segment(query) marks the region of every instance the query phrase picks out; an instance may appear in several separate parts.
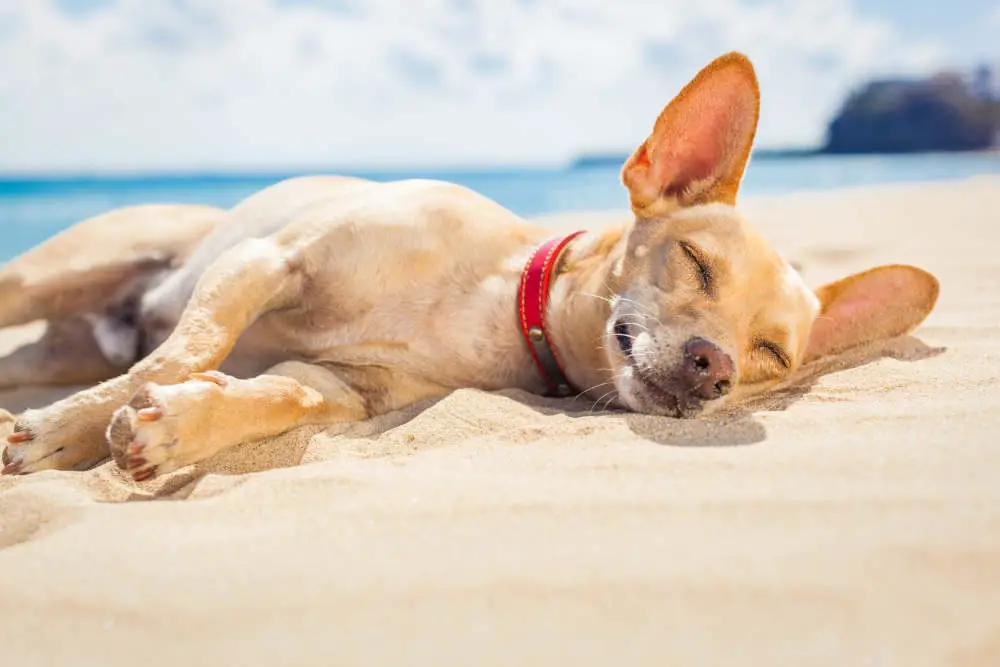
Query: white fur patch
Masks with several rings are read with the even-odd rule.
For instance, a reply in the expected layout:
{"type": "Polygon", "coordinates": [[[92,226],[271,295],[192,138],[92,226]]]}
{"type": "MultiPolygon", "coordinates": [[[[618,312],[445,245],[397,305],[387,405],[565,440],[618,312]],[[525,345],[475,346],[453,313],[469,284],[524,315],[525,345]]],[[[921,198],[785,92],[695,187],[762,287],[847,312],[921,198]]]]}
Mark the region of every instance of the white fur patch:
{"type": "Polygon", "coordinates": [[[136,352],[138,345],[138,332],[136,328],[125,325],[113,318],[89,314],[85,317],[91,325],[94,337],[101,352],[108,361],[117,366],[125,366],[135,361],[136,352]]]}
{"type": "Polygon", "coordinates": [[[783,278],[786,291],[792,292],[804,292],[815,313],[819,312],[821,304],[815,294],[805,283],[799,272],[793,267],[786,263],[786,270],[783,278]]]}

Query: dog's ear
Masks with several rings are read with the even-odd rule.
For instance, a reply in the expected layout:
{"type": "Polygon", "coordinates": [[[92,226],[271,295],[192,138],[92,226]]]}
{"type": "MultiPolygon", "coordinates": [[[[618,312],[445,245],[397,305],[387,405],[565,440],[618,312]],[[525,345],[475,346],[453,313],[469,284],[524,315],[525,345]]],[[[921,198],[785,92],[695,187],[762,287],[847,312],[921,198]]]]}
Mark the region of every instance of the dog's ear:
{"type": "Polygon", "coordinates": [[[915,329],[933,309],[939,294],[939,281],[927,272],[912,266],[888,265],[867,270],[821,287],[815,292],[821,303],[821,311],[813,325],[805,357],[806,361],[841,352],[859,345],[902,335],[915,329]]]}
{"type": "Polygon", "coordinates": [[[660,114],[649,137],[625,163],[621,179],[629,191],[633,210],[639,218],[651,218],[665,215],[681,207],[714,202],[733,204],[751,151],[759,116],[759,87],[754,69],[747,56],[734,52],[720,57],[705,67],[660,114]]]}

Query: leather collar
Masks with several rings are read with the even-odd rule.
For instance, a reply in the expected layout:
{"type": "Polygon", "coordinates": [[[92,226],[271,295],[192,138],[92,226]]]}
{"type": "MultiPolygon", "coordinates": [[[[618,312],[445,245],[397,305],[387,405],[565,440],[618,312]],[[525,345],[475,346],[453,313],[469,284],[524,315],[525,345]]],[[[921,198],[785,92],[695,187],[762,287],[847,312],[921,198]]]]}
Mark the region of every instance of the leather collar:
{"type": "Polygon", "coordinates": [[[518,295],[520,322],[523,334],[538,368],[552,395],[565,398],[573,393],[573,389],[560,364],[546,329],[544,318],[549,295],[550,284],[561,253],[572,240],[584,232],[580,230],[567,236],[553,238],[544,242],[534,250],[522,273],[518,295]]]}

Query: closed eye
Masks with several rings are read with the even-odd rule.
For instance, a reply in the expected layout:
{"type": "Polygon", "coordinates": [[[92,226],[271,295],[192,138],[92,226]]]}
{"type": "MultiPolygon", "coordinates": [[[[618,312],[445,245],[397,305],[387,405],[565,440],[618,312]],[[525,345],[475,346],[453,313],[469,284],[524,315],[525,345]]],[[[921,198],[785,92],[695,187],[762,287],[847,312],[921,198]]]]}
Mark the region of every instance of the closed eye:
{"type": "Polygon", "coordinates": [[[713,278],[711,270],[698,252],[689,244],[684,241],[679,243],[681,249],[697,269],[701,285],[702,290],[708,294],[712,294],[713,278]]]}
{"type": "Polygon", "coordinates": [[[763,340],[757,342],[756,349],[763,351],[770,355],[785,368],[790,368],[790,362],[789,358],[779,346],[771,341],[763,340]]]}

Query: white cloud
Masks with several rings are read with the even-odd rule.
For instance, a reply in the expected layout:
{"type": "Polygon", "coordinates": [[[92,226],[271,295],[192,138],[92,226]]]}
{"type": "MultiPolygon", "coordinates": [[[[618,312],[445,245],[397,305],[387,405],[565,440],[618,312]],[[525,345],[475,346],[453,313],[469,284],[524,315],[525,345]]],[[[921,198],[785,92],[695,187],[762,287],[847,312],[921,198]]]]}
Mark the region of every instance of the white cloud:
{"type": "Polygon", "coordinates": [[[75,1],[77,11],[62,12],[52,0],[17,0],[0,15],[0,170],[98,168],[102,169],[527,162],[559,162],[584,149],[628,149],[643,138],[659,110],[698,68],[722,52],[738,48],[752,56],[761,77],[764,100],[760,145],[815,142],[848,86],[865,74],[928,68],[940,57],[929,45],[904,43],[884,25],[858,17],[848,0],[699,0],[506,0],[58,0],[64,6],[75,1]]]}

